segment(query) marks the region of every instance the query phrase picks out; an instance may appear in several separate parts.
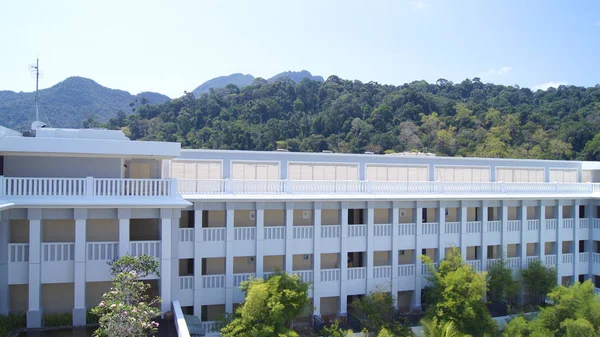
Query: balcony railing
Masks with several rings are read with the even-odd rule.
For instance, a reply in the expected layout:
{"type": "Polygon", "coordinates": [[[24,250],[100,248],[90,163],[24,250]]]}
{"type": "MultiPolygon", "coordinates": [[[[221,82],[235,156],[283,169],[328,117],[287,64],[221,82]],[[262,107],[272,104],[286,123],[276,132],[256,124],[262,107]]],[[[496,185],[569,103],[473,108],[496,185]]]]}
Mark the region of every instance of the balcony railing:
{"type": "Polygon", "coordinates": [[[8,177],[0,176],[0,196],[11,196],[18,197],[22,196],[33,197],[43,196],[58,197],[127,197],[131,196],[136,197],[143,196],[158,197],[178,196],[177,185],[175,179],[132,179],[110,178],[95,178],[91,177],[83,178],[49,178],[27,177],[8,177]]]}
{"type": "Polygon", "coordinates": [[[389,195],[413,195],[436,194],[456,195],[475,194],[526,194],[530,195],[549,194],[587,194],[600,193],[600,184],[590,183],[518,183],[496,182],[432,182],[428,181],[416,182],[390,181],[383,182],[356,180],[323,180],[319,181],[289,180],[246,180],[219,179],[215,180],[178,180],[177,184],[179,192],[184,195],[192,194],[299,194],[303,195],[322,194],[366,194],[389,195]]]}

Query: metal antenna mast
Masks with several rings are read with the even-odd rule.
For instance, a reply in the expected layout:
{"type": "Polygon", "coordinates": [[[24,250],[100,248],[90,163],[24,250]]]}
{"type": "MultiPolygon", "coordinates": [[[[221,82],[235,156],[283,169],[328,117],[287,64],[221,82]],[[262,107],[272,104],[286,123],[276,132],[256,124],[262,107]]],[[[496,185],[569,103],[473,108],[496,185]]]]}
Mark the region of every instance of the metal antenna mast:
{"type": "Polygon", "coordinates": [[[35,76],[36,80],[36,88],[35,99],[36,117],[36,121],[39,121],[39,115],[38,98],[39,80],[40,76],[39,63],[39,58],[37,58],[35,64],[30,64],[29,67],[32,76],[35,76]]]}

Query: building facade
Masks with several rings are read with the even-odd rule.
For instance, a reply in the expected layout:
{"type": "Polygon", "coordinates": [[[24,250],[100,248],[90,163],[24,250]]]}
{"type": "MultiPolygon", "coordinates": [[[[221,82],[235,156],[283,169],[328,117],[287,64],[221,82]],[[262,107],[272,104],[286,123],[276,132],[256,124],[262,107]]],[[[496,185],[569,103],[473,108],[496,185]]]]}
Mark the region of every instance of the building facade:
{"type": "Polygon", "coordinates": [[[119,131],[91,130],[38,129],[34,138],[1,128],[0,141],[0,313],[26,311],[28,327],[40,327],[44,313],[72,312],[74,324],[85,324],[85,312],[96,305],[110,285],[107,261],[123,255],[149,254],[160,260],[160,277],[150,276],[148,281],[163,299],[162,311],[169,311],[173,300],[178,300],[186,312],[199,316],[208,330],[219,315],[232,310],[245,299],[238,285],[251,277],[262,277],[279,270],[297,274],[311,284],[312,314],[328,319],[345,315],[352,299],[380,288],[397,296],[397,307],[404,312],[419,310],[427,272],[419,257],[424,253],[437,264],[451,247],[458,247],[471,267],[483,271],[503,257],[515,272],[536,260],[557,269],[559,284],[590,279],[600,288],[600,184],[600,163],[590,162],[437,157],[424,154],[393,155],[192,150],[180,150],[180,144],[130,141],[119,131]]]}

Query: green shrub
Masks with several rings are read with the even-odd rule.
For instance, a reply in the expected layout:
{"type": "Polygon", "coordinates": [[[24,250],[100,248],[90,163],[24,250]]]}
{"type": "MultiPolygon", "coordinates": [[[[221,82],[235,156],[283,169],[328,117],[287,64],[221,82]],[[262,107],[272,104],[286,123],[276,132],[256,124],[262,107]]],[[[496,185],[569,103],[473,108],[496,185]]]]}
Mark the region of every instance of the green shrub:
{"type": "Polygon", "coordinates": [[[0,315],[0,336],[7,336],[12,330],[17,329],[22,329],[26,327],[26,317],[25,313],[11,313],[8,315],[0,315]]]}
{"type": "Polygon", "coordinates": [[[50,313],[52,314],[47,314],[43,316],[43,324],[41,324],[45,327],[50,327],[71,326],[72,324],[72,314],[70,313],[50,313]]]}
{"type": "Polygon", "coordinates": [[[99,317],[91,312],[91,310],[88,310],[86,313],[86,324],[90,325],[94,325],[99,324],[99,317]]]}

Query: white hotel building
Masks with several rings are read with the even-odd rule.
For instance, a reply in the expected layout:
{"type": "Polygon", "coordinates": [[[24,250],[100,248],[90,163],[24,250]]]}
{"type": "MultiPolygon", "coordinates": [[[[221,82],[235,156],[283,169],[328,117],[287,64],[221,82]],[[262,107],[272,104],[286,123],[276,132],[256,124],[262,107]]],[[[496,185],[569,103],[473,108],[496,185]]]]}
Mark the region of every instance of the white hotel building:
{"type": "Polygon", "coordinates": [[[559,283],[590,279],[600,287],[600,184],[600,164],[594,162],[461,158],[446,158],[423,155],[400,155],[184,150],[176,143],[130,141],[119,131],[39,128],[32,136],[0,127],[0,314],[16,311],[27,312],[28,327],[39,327],[45,313],[72,312],[74,325],[85,324],[86,311],[95,306],[110,285],[107,261],[123,255],[151,254],[160,261],[160,277],[147,278],[163,300],[162,311],[169,311],[173,300],[178,300],[186,312],[199,316],[208,328],[219,314],[232,311],[245,298],[237,285],[251,277],[261,277],[278,269],[297,274],[312,285],[313,314],[328,317],[344,315],[353,296],[365,294],[381,286],[398,297],[398,308],[404,311],[419,310],[425,271],[419,258],[423,253],[440,262],[449,247],[457,246],[472,268],[483,270],[503,256],[515,271],[535,260],[557,268],[559,283]]]}

